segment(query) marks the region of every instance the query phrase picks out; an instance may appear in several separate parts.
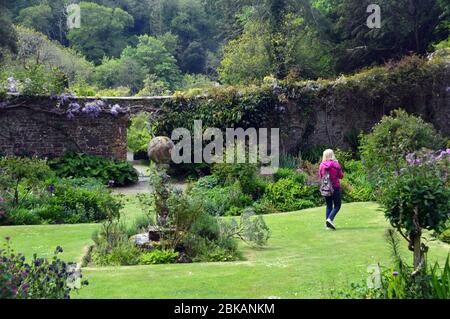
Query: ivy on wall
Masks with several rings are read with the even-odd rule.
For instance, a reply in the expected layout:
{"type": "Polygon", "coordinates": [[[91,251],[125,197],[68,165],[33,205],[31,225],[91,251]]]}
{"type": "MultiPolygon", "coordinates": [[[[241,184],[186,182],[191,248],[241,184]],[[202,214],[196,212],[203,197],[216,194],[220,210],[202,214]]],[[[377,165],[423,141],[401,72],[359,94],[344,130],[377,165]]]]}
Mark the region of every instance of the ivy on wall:
{"type": "MultiPolygon", "coordinates": [[[[408,57],[399,62],[369,69],[350,76],[343,76],[334,80],[323,80],[291,83],[287,82],[267,81],[263,86],[239,87],[218,87],[211,89],[203,96],[190,95],[181,93],[164,102],[161,109],[154,121],[157,135],[170,135],[173,129],[181,127],[191,129],[195,120],[203,120],[203,127],[216,127],[222,129],[233,127],[268,127],[264,125],[277,123],[282,128],[289,127],[290,117],[293,112],[304,117],[308,121],[312,121],[317,110],[322,109],[333,116],[333,111],[340,112],[351,106],[364,112],[374,108],[387,111],[396,108],[407,107],[438,97],[442,92],[450,75],[450,59],[446,55],[430,59],[414,56],[408,57]]],[[[356,129],[352,127],[349,132],[356,129]]]]}

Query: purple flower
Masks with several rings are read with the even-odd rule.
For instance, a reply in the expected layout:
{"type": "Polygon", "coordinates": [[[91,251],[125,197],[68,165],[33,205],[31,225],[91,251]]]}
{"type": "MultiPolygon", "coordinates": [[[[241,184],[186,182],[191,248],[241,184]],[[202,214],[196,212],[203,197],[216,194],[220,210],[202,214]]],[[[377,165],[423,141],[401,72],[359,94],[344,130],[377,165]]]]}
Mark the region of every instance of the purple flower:
{"type": "Polygon", "coordinates": [[[85,106],[82,110],[82,112],[94,118],[98,117],[102,111],[101,107],[98,104],[94,102],[92,103],[86,103],[85,106]]]}
{"type": "Polygon", "coordinates": [[[395,277],[399,275],[399,272],[395,271],[391,274],[395,277]]]}
{"type": "Polygon", "coordinates": [[[119,114],[124,112],[123,108],[120,105],[116,104],[111,108],[111,114],[115,116],[119,115],[119,114]]]}
{"type": "Polygon", "coordinates": [[[69,109],[72,113],[76,113],[80,112],[81,106],[77,103],[70,103],[69,105],[69,109]]]}
{"type": "Polygon", "coordinates": [[[77,103],[70,103],[66,112],[67,118],[72,119],[76,116],[74,115],[77,114],[80,112],[81,108],[81,106],[77,103]]]}
{"type": "Polygon", "coordinates": [[[75,95],[68,93],[64,93],[62,94],[58,97],[59,101],[61,104],[65,104],[67,102],[76,98],[75,95]]]}
{"type": "Polygon", "coordinates": [[[28,273],[27,271],[22,271],[21,273],[23,277],[26,277],[28,273]]]}

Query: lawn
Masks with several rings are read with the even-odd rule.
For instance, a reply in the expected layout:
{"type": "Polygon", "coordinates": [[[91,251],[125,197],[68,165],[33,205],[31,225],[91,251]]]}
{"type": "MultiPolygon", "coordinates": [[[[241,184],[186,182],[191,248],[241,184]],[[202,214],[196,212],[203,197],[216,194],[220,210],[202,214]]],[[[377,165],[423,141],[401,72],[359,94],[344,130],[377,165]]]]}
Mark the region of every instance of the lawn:
{"type": "MultiPolygon", "coordinates": [[[[364,280],[367,276],[367,265],[379,263],[386,265],[390,265],[390,252],[383,238],[384,230],[389,226],[376,203],[353,203],[345,205],[336,222],[339,230],[335,232],[326,230],[324,224],[323,207],[285,214],[272,215],[264,217],[271,229],[272,235],[267,248],[256,249],[241,245],[246,260],[241,262],[225,263],[163,265],[107,268],[84,268],[83,272],[91,284],[72,297],[79,298],[267,298],[271,297],[288,298],[330,298],[330,290],[348,286],[351,282],[364,280]]],[[[92,225],[51,226],[0,227],[0,236],[12,236],[14,247],[30,256],[34,251],[43,256],[49,256],[57,244],[65,248],[64,259],[79,260],[85,246],[89,244],[92,231],[99,225],[92,225]]],[[[430,241],[429,261],[440,260],[442,263],[450,250],[450,246],[438,241],[430,241]]],[[[127,215],[136,214],[136,204],[130,201],[125,210],[127,215]]],[[[410,262],[410,254],[404,249],[404,253],[410,262]]]]}

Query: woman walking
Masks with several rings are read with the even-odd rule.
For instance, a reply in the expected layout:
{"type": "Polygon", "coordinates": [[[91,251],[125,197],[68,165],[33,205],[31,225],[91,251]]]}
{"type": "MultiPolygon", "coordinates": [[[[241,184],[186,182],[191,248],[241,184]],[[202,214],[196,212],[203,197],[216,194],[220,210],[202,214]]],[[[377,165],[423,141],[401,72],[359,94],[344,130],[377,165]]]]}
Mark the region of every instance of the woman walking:
{"type": "Polygon", "coordinates": [[[325,198],[326,202],[326,227],[330,229],[336,230],[334,223],[336,216],[340,210],[341,206],[341,196],[340,181],[344,176],[340,165],[335,156],[333,150],[329,149],[324,151],[322,163],[321,163],[319,172],[322,183],[321,190],[322,194],[325,198]],[[327,186],[327,183],[332,185],[327,186]]]}

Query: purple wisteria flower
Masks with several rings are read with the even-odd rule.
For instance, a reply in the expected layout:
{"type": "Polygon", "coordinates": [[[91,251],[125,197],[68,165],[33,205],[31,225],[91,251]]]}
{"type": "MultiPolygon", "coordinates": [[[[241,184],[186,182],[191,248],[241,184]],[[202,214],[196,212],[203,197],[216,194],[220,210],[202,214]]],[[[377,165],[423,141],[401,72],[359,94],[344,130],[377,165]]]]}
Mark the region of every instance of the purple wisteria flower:
{"type": "Polygon", "coordinates": [[[70,93],[64,93],[60,95],[59,94],[58,99],[61,104],[64,104],[71,101],[72,100],[76,98],[75,95],[74,95],[70,93]]]}
{"type": "Polygon", "coordinates": [[[102,111],[101,107],[95,102],[91,102],[93,103],[86,103],[85,106],[82,110],[82,112],[94,118],[98,117],[102,111]]]}
{"type": "Polygon", "coordinates": [[[105,103],[101,100],[98,100],[94,102],[96,105],[102,108],[103,107],[105,107],[105,103]]]}
{"type": "Polygon", "coordinates": [[[120,114],[125,112],[125,111],[120,105],[116,104],[112,106],[111,111],[110,111],[112,115],[116,116],[120,114]]]}
{"type": "Polygon", "coordinates": [[[76,116],[74,115],[80,113],[81,109],[81,106],[77,103],[70,103],[66,112],[67,118],[72,119],[76,116]]]}

